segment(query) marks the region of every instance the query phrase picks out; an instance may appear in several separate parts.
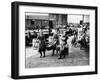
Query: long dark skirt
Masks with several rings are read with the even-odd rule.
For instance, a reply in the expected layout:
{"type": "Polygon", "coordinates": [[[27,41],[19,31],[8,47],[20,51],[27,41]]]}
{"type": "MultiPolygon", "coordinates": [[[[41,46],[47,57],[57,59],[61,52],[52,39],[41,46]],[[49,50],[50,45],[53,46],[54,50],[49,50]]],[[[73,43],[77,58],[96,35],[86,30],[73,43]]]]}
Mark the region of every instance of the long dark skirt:
{"type": "Polygon", "coordinates": [[[63,48],[65,49],[60,52],[60,56],[59,59],[64,58],[67,56],[65,55],[69,55],[69,48],[67,47],[68,48],[63,48]]]}

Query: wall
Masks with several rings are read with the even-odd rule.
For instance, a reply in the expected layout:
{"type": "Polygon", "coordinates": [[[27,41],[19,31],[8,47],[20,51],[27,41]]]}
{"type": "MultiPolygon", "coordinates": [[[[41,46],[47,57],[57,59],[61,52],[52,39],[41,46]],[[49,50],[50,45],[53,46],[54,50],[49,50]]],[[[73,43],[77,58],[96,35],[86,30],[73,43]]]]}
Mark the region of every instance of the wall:
{"type": "MultiPolygon", "coordinates": [[[[10,71],[11,66],[10,68],[11,62],[11,2],[15,0],[1,0],[0,5],[0,38],[1,36],[0,43],[0,56],[1,54],[0,59],[0,81],[12,81],[14,80],[10,78],[10,73],[11,69],[10,71]]],[[[34,81],[32,80],[41,81],[48,81],[46,80],[51,81],[51,80],[54,81],[95,81],[93,80],[98,81],[100,80],[100,74],[96,75],[91,75],[75,76],[59,77],[48,78],[34,79],[26,79],[26,81],[34,81]]],[[[98,6],[98,11],[99,9],[100,11],[100,0],[20,0],[23,1],[38,2],[46,3],[50,3],[65,4],[78,5],[76,4],[81,5],[96,6],[98,6]]],[[[98,24],[98,30],[99,28],[98,32],[100,30],[99,26],[100,26],[99,22],[98,24]]],[[[100,21],[100,15],[98,17],[98,21],[100,21]]],[[[100,41],[100,37],[99,36],[98,41],[100,41]]],[[[100,13],[100,12],[99,10],[98,13],[99,15],[100,13]]],[[[100,55],[98,55],[98,59],[100,56],[100,55]]],[[[97,66],[100,67],[100,64],[97,66]]],[[[100,62],[100,58],[98,61],[100,62]]],[[[100,45],[100,43],[97,44],[100,45]]],[[[99,34],[100,36],[100,31],[99,34]]],[[[100,47],[99,45],[98,47],[100,47]]],[[[100,54],[100,51],[99,52],[100,54]]]]}
{"type": "Polygon", "coordinates": [[[68,23],[75,23],[79,24],[81,19],[82,20],[83,20],[83,16],[81,15],[68,15],[68,23]]]}

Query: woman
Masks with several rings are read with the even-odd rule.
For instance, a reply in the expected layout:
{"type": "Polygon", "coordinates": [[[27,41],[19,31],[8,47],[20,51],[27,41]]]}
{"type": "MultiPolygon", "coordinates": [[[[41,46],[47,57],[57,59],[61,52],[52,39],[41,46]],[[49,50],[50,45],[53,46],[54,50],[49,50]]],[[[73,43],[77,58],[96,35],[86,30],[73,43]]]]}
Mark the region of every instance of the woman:
{"type": "Polygon", "coordinates": [[[67,56],[69,51],[68,50],[68,46],[67,41],[68,37],[64,35],[64,36],[61,37],[60,50],[60,57],[57,59],[61,59],[66,57],[66,54],[67,56]]]}
{"type": "Polygon", "coordinates": [[[42,56],[42,52],[44,55],[43,57],[45,57],[46,46],[45,39],[45,38],[42,31],[40,30],[38,38],[39,41],[39,45],[38,50],[40,54],[40,59],[42,56]]]}
{"type": "Polygon", "coordinates": [[[52,46],[53,52],[52,57],[54,55],[55,49],[57,52],[56,48],[58,44],[59,46],[59,34],[57,28],[54,32],[53,37],[53,45],[52,46]]]}

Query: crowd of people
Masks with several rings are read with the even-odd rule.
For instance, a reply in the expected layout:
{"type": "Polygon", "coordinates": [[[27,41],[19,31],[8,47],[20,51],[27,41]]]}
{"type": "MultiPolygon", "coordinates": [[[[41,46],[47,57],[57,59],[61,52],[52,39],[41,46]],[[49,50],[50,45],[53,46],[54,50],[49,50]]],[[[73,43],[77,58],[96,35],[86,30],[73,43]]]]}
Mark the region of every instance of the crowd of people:
{"type": "Polygon", "coordinates": [[[89,31],[89,27],[90,26],[86,25],[81,28],[75,30],[73,39],[72,40],[72,46],[73,46],[77,47],[79,44],[80,48],[80,49],[85,48],[85,50],[89,52],[89,46],[90,40],[89,42],[90,38],[89,31]]]}
{"type": "Polygon", "coordinates": [[[60,29],[55,29],[55,30],[51,32],[54,34],[50,35],[47,35],[49,36],[44,35],[42,29],[40,29],[38,35],[34,30],[33,34],[30,33],[30,31],[26,37],[26,46],[32,46],[38,49],[38,51],[40,54],[40,58],[43,57],[47,56],[46,55],[46,51],[51,50],[52,50],[52,55],[51,53],[52,57],[55,53],[56,50],[56,54],[59,54],[59,59],[65,58],[67,54],[68,56],[69,54],[69,45],[67,41],[69,38],[69,37],[73,36],[72,40],[71,42],[72,46],[78,47],[79,45],[80,49],[85,48],[88,52],[89,50],[89,26],[85,25],[83,26],[82,27],[78,29],[79,28],[74,29],[74,30],[70,28],[69,29],[68,31],[64,31],[62,35],[59,30],[60,29]]]}

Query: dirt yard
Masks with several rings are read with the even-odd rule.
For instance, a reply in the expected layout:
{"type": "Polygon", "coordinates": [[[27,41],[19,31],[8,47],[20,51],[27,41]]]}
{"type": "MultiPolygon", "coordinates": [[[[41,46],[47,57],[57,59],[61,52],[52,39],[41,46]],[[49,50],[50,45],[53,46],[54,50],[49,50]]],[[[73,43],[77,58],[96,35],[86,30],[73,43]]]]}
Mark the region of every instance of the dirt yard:
{"type": "Polygon", "coordinates": [[[32,68],[47,67],[51,67],[66,66],[80,66],[89,65],[89,53],[84,51],[85,50],[81,50],[78,48],[70,47],[69,50],[69,54],[70,55],[66,56],[66,58],[62,59],[58,59],[59,57],[59,55],[54,54],[56,55],[52,56],[51,57],[52,51],[46,51],[46,57],[44,57],[40,58],[40,54],[36,51],[38,50],[34,50],[31,46],[31,48],[26,48],[26,60],[25,65],[26,63],[25,67],[28,68],[32,68]]]}

